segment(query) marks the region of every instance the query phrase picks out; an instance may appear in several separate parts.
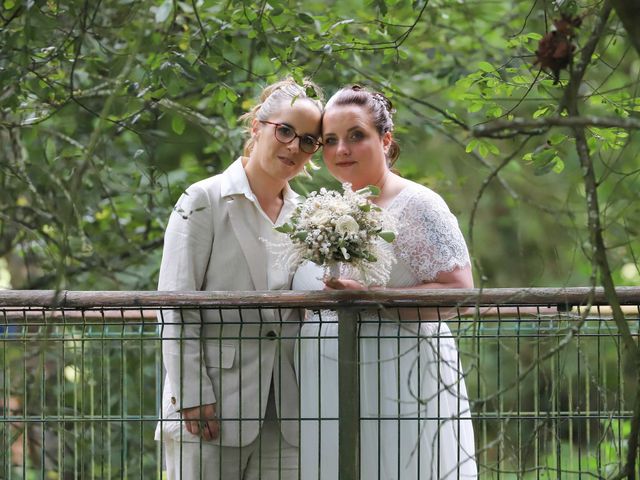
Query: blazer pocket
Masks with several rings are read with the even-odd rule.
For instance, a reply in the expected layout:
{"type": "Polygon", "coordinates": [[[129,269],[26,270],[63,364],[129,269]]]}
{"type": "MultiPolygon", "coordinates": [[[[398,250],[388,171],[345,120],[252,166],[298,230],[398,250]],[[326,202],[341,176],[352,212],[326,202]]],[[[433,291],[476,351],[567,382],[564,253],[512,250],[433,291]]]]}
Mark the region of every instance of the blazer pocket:
{"type": "Polygon", "coordinates": [[[207,345],[205,348],[205,361],[206,367],[227,369],[232,368],[234,363],[236,348],[234,345],[226,345],[207,345]]]}

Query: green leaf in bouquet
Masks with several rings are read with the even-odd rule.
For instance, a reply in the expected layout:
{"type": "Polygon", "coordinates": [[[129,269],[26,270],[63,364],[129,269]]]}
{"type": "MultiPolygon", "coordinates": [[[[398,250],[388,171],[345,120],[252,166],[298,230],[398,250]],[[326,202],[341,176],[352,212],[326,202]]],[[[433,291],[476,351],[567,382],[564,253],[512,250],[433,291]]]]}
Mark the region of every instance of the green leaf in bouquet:
{"type": "Polygon", "coordinates": [[[284,224],[278,227],[275,227],[275,230],[282,233],[290,233],[294,231],[294,229],[292,225],[288,223],[284,223],[284,224]]]}
{"type": "Polygon", "coordinates": [[[360,205],[358,207],[361,211],[366,212],[372,211],[371,210],[371,204],[367,203],[366,204],[360,205]]]}
{"type": "Polygon", "coordinates": [[[364,257],[366,261],[371,262],[377,262],[377,257],[372,254],[367,252],[366,256],[364,257]]]}
{"type": "Polygon", "coordinates": [[[370,193],[372,196],[376,196],[380,195],[380,188],[374,185],[369,185],[367,188],[369,189],[370,193]]]}
{"type": "Polygon", "coordinates": [[[302,241],[306,240],[307,236],[308,236],[308,232],[304,231],[301,231],[296,233],[291,237],[293,238],[302,241]]]}
{"type": "Polygon", "coordinates": [[[380,188],[374,185],[368,185],[368,186],[356,191],[355,193],[362,195],[373,196],[378,196],[380,193],[380,188]]]}
{"type": "Polygon", "coordinates": [[[396,236],[395,232],[391,231],[382,231],[378,233],[378,236],[382,238],[384,240],[389,243],[393,242],[395,240],[396,236]]]}

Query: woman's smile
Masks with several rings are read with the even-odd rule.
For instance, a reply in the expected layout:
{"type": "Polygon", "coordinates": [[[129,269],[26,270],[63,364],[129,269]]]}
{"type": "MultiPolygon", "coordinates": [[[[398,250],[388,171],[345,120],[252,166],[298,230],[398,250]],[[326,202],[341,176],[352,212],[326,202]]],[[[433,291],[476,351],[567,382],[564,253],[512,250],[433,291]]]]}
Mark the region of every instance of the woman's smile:
{"type": "Polygon", "coordinates": [[[281,155],[277,155],[277,158],[284,164],[288,166],[296,166],[296,162],[289,158],[285,156],[281,155]]]}
{"type": "Polygon", "coordinates": [[[349,167],[356,164],[358,162],[354,160],[342,160],[344,161],[339,161],[335,162],[335,166],[344,168],[345,167],[349,167]]]}

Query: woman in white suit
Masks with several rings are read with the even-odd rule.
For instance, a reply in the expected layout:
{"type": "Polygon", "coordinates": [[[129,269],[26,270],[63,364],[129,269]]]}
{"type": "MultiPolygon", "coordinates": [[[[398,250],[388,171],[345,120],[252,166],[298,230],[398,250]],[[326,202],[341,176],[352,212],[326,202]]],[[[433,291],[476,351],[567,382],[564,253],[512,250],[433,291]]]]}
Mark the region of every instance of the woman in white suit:
{"type": "MultiPolygon", "coordinates": [[[[162,419],[156,431],[156,438],[164,443],[168,479],[298,479],[298,430],[298,391],[293,366],[293,344],[299,325],[297,316],[274,310],[195,310],[166,310],[159,312],[163,326],[163,358],[166,374],[163,391],[162,419]]],[[[158,291],[190,290],[233,291],[290,289],[292,275],[276,266],[262,239],[274,239],[274,227],[283,223],[295,207],[297,195],[289,188],[288,181],[299,174],[319,145],[322,103],[306,94],[310,87],[320,96],[316,86],[308,82],[302,85],[288,79],[267,87],[262,94],[260,103],[241,118],[247,122],[249,135],[243,155],[222,173],[191,185],[178,201],[167,225],[158,291]]]]}

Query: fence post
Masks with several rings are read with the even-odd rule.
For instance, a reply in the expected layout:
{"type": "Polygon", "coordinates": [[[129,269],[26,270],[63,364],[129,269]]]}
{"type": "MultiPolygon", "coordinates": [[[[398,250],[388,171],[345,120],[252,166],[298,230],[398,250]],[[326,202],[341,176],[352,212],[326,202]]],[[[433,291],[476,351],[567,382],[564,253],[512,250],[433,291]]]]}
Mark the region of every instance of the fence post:
{"type": "Polygon", "coordinates": [[[360,405],[359,368],[358,315],[353,309],[339,309],[338,316],[339,394],[339,480],[360,480],[359,466],[360,452],[360,405]]]}

